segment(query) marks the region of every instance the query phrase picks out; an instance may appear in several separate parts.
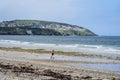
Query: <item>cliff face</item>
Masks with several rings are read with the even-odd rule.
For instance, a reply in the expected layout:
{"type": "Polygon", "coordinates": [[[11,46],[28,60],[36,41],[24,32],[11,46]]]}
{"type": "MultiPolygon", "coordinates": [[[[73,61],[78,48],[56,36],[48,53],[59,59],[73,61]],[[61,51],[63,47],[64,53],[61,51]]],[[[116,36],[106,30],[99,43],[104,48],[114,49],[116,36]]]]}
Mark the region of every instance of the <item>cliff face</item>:
{"type": "Polygon", "coordinates": [[[11,21],[6,21],[0,22],[0,34],[31,34],[35,35],[33,34],[38,35],[71,35],[86,36],[96,36],[96,34],[95,34],[89,30],[82,27],[76,26],[77,25],[72,25],[64,23],[53,22],[47,21],[31,20],[15,20],[11,21]]]}

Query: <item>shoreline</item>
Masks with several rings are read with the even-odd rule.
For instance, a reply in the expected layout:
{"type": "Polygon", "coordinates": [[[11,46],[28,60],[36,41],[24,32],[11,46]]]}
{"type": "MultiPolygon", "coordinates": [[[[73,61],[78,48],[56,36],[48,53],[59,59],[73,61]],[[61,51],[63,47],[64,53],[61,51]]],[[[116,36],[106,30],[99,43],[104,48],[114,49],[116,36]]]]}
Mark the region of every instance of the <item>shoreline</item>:
{"type": "MultiPolygon", "coordinates": [[[[55,53],[55,54],[59,55],[72,56],[78,56],[82,57],[95,58],[102,58],[116,60],[120,60],[120,58],[119,57],[115,57],[115,58],[111,56],[111,57],[106,55],[98,54],[89,54],[77,52],[71,52],[67,51],[69,52],[56,50],[55,53]]],[[[31,49],[27,48],[15,47],[0,47],[0,50],[13,51],[24,52],[28,52],[32,53],[41,54],[46,53],[47,54],[51,54],[51,51],[50,50],[42,49],[31,49]]]]}
{"type": "MultiPolygon", "coordinates": [[[[4,72],[0,72],[0,78],[3,78],[5,76],[9,78],[8,80],[13,80],[8,77],[11,76],[17,78],[25,78],[22,80],[28,80],[32,77],[28,76],[28,74],[32,75],[33,78],[34,79],[39,80],[39,78],[42,80],[49,80],[51,79],[56,80],[61,79],[59,80],[64,80],[64,79],[56,78],[56,76],[58,77],[58,75],[57,75],[55,76],[48,74],[50,72],[56,74],[58,74],[64,76],[64,77],[70,75],[68,76],[72,79],[65,79],[67,80],[77,80],[82,79],[89,80],[87,79],[91,80],[98,79],[102,80],[105,79],[109,80],[114,79],[120,79],[120,71],[116,71],[104,70],[93,68],[89,68],[73,66],[68,65],[68,64],[75,63],[94,64],[100,64],[98,63],[105,64],[120,64],[120,60],[118,63],[110,61],[103,62],[101,61],[97,62],[99,61],[94,62],[90,61],[74,61],[58,60],[50,61],[49,59],[45,60],[47,59],[26,59],[26,57],[19,58],[17,57],[15,56],[22,56],[24,55],[29,57],[35,55],[33,56],[39,57],[37,56],[44,57],[43,55],[47,53],[36,54],[32,52],[23,52],[25,51],[20,52],[18,51],[0,50],[0,54],[3,54],[4,56],[1,56],[0,59],[0,64],[5,66],[6,65],[10,66],[11,64],[14,67],[22,64],[23,65],[25,66],[30,65],[34,65],[31,67],[37,71],[34,73],[39,72],[39,76],[38,77],[36,74],[24,72],[18,72],[19,75],[17,76],[13,73],[15,72],[10,72],[13,70],[11,69],[7,69],[8,70],[6,74],[4,76],[3,74],[5,73],[6,69],[1,68],[0,66],[0,70],[4,72]],[[11,55],[15,55],[11,58],[12,57],[9,57],[11,55]],[[35,75],[37,76],[35,78],[33,75],[35,75]],[[17,58],[12,58],[15,57],[17,58]],[[46,72],[47,70],[47,73],[45,73],[46,72]],[[8,74],[11,73],[10,75],[8,74]],[[7,56],[5,56],[6,54],[7,56]],[[44,75],[46,74],[46,76],[44,75]],[[40,78],[41,76],[42,78],[40,78]],[[8,55],[9,53],[9,56],[8,55]]],[[[47,54],[49,54],[48,52],[47,54]]],[[[29,68],[28,66],[27,68],[29,68]]]]}
{"type": "MultiPolygon", "coordinates": [[[[34,38],[38,41],[34,41],[35,40],[30,37],[32,36],[27,37],[31,39],[29,42],[29,40],[25,40],[24,37],[25,37],[27,36],[22,36],[21,38],[23,38],[22,40],[15,39],[9,40],[9,38],[1,39],[0,42],[0,47],[18,47],[26,49],[40,49],[51,50],[53,49],[57,51],[72,52],[81,53],[90,54],[94,54],[111,57],[111,56],[115,58],[115,57],[120,59],[120,57],[116,57],[120,55],[119,45],[118,43],[118,47],[115,46],[111,44],[112,45],[104,45],[103,43],[101,44],[84,44],[80,43],[82,44],[75,43],[73,44],[69,42],[66,44],[65,42],[65,45],[63,40],[63,42],[59,42],[59,39],[62,37],[55,37],[54,36],[52,37],[48,36],[50,37],[46,36],[48,37],[43,36],[38,36],[38,37],[34,36],[34,38]],[[50,39],[50,44],[48,41],[47,43],[47,39],[46,38],[51,39],[49,38],[51,38],[54,40],[51,41],[50,39]],[[38,40],[37,38],[39,37],[42,41],[43,40],[43,42],[38,40]],[[54,42],[52,41],[57,40],[59,43],[54,42]],[[41,39],[42,38],[44,38],[46,39],[44,43],[44,40],[42,39],[41,39]],[[56,39],[54,39],[52,38],[54,38],[56,39]],[[31,41],[32,39],[33,41],[31,41]]],[[[73,38],[71,37],[64,38],[64,37],[62,38],[65,39],[65,40],[69,38],[72,40],[69,41],[73,40],[70,38],[73,38]]],[[[21,36],[14,36],[19,38],[20,38],[20,37],[21,36]]],[[[12,36],[13,38],[15,37],[13,36],[12,36]]],[[[78,36],[77,38],[79,38],[78,36]]],[[[83,38],[84,40],[84,37],[83,38]]],[[[89,40],[89,37],[88,38],[89,40]]]]}

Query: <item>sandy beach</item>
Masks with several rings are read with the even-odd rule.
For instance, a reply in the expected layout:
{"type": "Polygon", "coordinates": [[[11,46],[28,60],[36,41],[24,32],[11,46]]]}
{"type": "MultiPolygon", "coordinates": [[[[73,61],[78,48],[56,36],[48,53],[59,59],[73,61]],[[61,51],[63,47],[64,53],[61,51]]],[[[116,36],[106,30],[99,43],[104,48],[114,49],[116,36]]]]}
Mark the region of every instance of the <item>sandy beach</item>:
{"type": "Polygon", "coordinates": [[[58,59],[55,58],[59,58],[59,55],[56,55],[54,60],[50,60],[50,54],[45,53],[41,54],[40,54],[25,52],[12,51],[0,50],[0,79],[7,80],[120,80],[120,71],[115,71],[100,69],[92,68],[88,68],[80,66],[72,66],[69,64],[99,64],[120,64],[120,61],[109,60],[101,61],[103,60],[99,61],[80,60],[65,60],[63,56],[65,55],[62,55],[62,58],[58,59]],[[36,59],[34,58],[39,57],[36,59]]]}

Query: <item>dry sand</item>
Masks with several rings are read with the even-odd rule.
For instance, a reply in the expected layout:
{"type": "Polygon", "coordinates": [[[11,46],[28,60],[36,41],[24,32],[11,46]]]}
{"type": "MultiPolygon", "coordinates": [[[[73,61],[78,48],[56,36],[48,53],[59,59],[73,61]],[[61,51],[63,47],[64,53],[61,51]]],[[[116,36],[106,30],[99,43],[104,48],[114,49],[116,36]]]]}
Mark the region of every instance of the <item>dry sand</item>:
{"type": "MultiPolygon", "coordinates": [[[[120,80],[120,71],[113,71],[97,69],[90,68],[78,67],[74,67],[67,64],[72,63],[105,63],[107,64],[112,63],[117,64],[116,62],[100,62],[77,61],[71,61],[57,60],[53,60],[51,61],[47,59],[48,60],[42,59],[35,59],[37,60],[31,59],[27,59],[24,57],[20,58],[18,57],[17,59],[16,55],[19,56],[36,56],[40,56],[42,55],[32,53],[24,52],[10,51],[0,50],[0,55],[3,55],[1,56],[0,57],[0,79],[3,80],[120,80]],[[28,70],[29,68],[33,70],[29,71],[28,70]],[[14,55],[14,58],[13,56],[11,57],[10,55],[14,55]],[[17,68],[17,69],[15,68],[16,66],[17,68]]],[[[119,62],[117,63],[120,64],[119,62]]]]}

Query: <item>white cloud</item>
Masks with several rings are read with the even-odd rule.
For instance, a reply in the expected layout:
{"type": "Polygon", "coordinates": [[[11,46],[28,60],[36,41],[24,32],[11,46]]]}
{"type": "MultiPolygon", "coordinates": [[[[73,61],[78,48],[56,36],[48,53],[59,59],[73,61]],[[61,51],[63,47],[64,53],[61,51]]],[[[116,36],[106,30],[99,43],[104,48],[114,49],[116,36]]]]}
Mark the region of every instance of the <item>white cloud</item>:
{"type": "Polygon", "coordinates": [[[0,7],[0,12],[3,19],[7,18],[5,19],[11,18],[9,19],[20,18],[29,18],[33,19],[31,18],[36,19],[48,19],[48,20],[52,19],[52,20],[56,19],[60,20],[58,19],[73,19],[71,18],[75,17],[76,9],[75,11],[74,7],[70,6],[72,5],[72,1],[74,0],[3,0],[2,2],[1,0],[0,7]]]}

